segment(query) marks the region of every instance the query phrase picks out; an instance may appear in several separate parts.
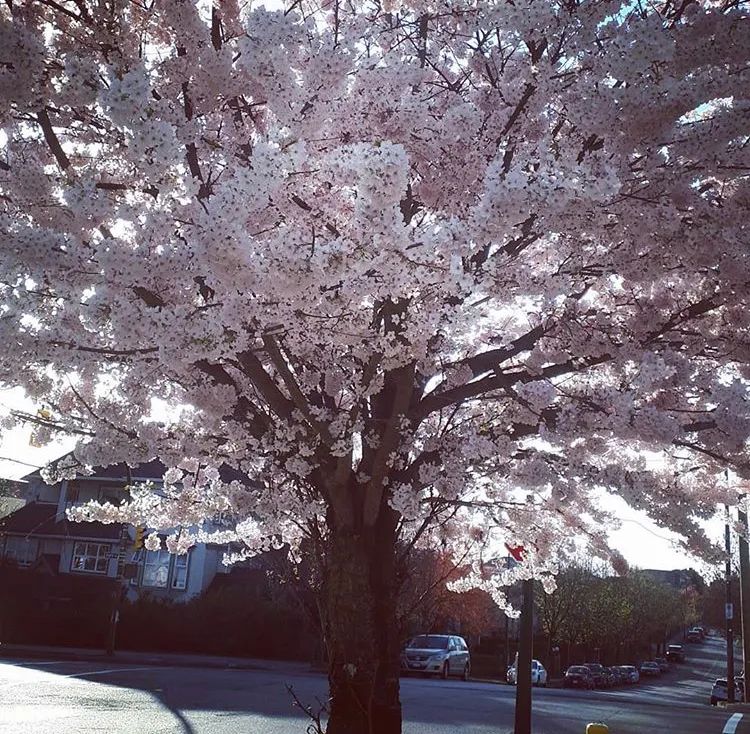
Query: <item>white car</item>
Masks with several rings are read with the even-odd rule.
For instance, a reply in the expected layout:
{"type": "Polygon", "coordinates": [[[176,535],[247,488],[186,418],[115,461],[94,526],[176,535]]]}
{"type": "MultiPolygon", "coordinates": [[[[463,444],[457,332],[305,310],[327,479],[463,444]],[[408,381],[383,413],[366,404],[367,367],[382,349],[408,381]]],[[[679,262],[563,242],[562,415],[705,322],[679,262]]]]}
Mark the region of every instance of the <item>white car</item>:
{"type": "Polygon", "coordinates": [[[426,674],[431,674],[446,678],[450,676],[461,676],[465,681],[469,679],[471,667],[470,656],[467,644],[462,637],[451,635],[431,635],[419,635],[411,639],[405,648],[401,656],[401,668],[403,672],[420,672],[426,674]]]}
{"type": "Polygon", "coordinates": [[[635,666],[622,665],[618,667],[625,682],[631,684],[638,683],[640,679],[639,673],[635,666]]]}
{"type": "MultiPolygon", "coordinates": [[[[539,660],[532,660],[531,680],[533,686],[547,687],[548,673],[539,660]]],[[[507,682],[512,685],[516,685],[517,681],[517,674],[515,664],[507,670],[507,682]]]]}

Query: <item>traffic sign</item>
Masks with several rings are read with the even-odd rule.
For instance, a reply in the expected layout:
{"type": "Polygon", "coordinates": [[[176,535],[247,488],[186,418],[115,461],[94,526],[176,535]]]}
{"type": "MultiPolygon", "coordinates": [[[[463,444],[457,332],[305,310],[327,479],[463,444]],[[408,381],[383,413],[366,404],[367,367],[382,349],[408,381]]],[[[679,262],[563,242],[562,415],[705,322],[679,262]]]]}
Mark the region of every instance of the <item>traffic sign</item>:
{"type": "Polygon", "coordinates": [[[725,606],[725,619],[730,620],[734,619],[733,618],[733,603],[726,603],[725,606]]]}

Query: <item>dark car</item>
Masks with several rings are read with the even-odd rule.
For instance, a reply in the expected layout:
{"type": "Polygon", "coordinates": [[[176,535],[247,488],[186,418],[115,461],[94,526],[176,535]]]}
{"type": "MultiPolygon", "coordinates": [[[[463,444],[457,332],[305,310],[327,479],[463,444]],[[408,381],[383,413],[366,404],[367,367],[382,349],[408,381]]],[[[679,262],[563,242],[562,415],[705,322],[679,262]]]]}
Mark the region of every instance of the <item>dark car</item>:
{"type": "Polygon", "coordinates": [[[565,674],[563,683],[564,687],[572,687],[583,688],[589,690],[593,689],[595,686],[593,677],[588,667],[581,665],[569,666],[565,674]]]}
{"type": "Polygon", "coordinates": [[[603,667],[604,685],[606,687],[614,687],[619,686],[621,682],[619,672],[616,668],[612,667],[603,667]]]}
{"type": "Polygon", "coordinates": [[[698,630],[691,629],[687,634],[686,638],[688,642],[693,643],[698,643],[703,641],[703,638],[698,630]]]}
{"type": "Polygon", "coordinates": [[[647,661],[642,663],[639,667],[639,671],[641,676],[648,676],[655,677],[660,676],[662,672],[658,663],[654,661],[647,661]]]}
{"type": "Polygon", "coordinates": [[[670,670],[670,666],[669,661],[665,658],[659,657],[654,658],[654,662],[658,663],[659,666],[662,672],[667,672],[670,670]]]}
{"type": "Polygon", "coordinates": [[[606,683],[606,680],[604,672],[604,666],[599,663],[584,663],[584,667],[589,669],[592,675],[595,687],[605,687],[606,683]]]}
{"type": "Polygon", "coordinates": [[[665,656],[670,662],[676,662],[680,663],[685,662],[685,654],[684,649],[682,645],[676,644],[669,644],[665,656]]]}
{"type": "MultiPolygon", "coordinates": [[[[719,679],[714,682],[710,696],[710,704],[715,705],[720,701],[728,701],[728,690],[727,679],[719,679]]],[[[734,694],[735,701],[742,701],[744,697],[744,682],[741,678],[735,679],[734,694]]]]}
{"type": "Polygon", "coordinates": [[[639,682],[640,676],[636,667],[634,666],[623,665],[618,667],[623,677],[624,683],[629,684],[634,684],[639,682]]]}

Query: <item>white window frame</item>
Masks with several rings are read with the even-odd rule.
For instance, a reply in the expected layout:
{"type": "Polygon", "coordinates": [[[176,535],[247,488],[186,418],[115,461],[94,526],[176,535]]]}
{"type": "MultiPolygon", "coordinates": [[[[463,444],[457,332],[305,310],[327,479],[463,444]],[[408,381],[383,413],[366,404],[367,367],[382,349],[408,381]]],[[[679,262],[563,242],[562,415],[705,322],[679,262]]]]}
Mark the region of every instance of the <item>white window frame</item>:
{"type": "Polygon", "coordinates": [[[143,566],[141,582],[141,586],[149,588],[169,588],[169,584],[171,567],[171,554],[164,549],[155,551],[146,550],[143,555],[143,566]],[[159,568],[163,568],[166,564],[166,574],[164,577],[164,583],[157,583],[158,580],[157,576],[159,568]],[[153,581],[147,581],[147,576],[149,567],[154,567],[157,569],[154,573],[153,581]],[[164,563],[164,557],[166,557],[166,563],[164,563]]]}
{"type": "Polygon", "coordinates": [[[191,554],[189,550],[187,554],[178,554],[174,555],[172,567],[172,574],[170,586],[171,589],[183,591],[187,589],[189,573],[190,557],[191,554]]]}
{"type": "Polygon", "coordinates": [[[111,545],[102,543],[83,541],[76,541],[71,560],[71,572],[104,575],[108,574],[111,549],[111,545]],[[93,560],[93,568],[85,568],[87,562],[93,560]],[[90,550],[95,547],[94,553],[90,550]]]}

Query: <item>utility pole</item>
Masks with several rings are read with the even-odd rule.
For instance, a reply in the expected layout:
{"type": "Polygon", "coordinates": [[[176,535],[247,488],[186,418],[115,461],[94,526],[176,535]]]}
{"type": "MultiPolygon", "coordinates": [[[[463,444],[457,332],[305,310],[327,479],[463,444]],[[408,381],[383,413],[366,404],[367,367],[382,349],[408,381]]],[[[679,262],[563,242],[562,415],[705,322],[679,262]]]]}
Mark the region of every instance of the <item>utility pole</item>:
{"type": "Polygon", "coordinates": [[[112,593],[112,600],[106,644],[106,655],[111,656],[114,654],[116,639],[117,627],[120,615],[120,608],[125,594],[124,577],[124,567],[127,548],[130,541],[127,525],[123,524],[121,528],[120,537],[116,555],[117,565],[117,571],[112,593]]]}
{"type": "Polygon", "coordinates": [[[527,579],[522,582],[522,603],[520,625],[519,647],[516,668],[516,693],[514,734],[531,734],[531,716],[532,688],[531,671],[533,636],[533,579],[527,579]]]}
{"type": "MultiPolygon", "coordinates": [[[[742,494],[739,496],[738,517],[741,528],[739,538],[740,584],[740,599],[741,613],[744,681],[750,681],[750,550],[748,544],[748,520],[744,505],[746,495],[742,494]]],[[[749,696],[746,685],[744,689],[744,701],[748,702],[749,696]]]]}
{"type": "Polygon", "coordinates": [[[503,672],[507,679],[507,672],[510,666],[510,654],[509,643],[510,639],[509,628],[509,617],[505,614],[504,646],[504,665],[503,672]]]}
{"type": "Polygon", "coordinates": [[[725,541],[726,559],[725,574],[726,596],[725,612],[726,628],[727,656],[727,703],[735,703],[733,640],[733,609],[731,589],[731,557],[730,526],[729,521],[730,517],[729,506],[726,504],[725,541]]]}

